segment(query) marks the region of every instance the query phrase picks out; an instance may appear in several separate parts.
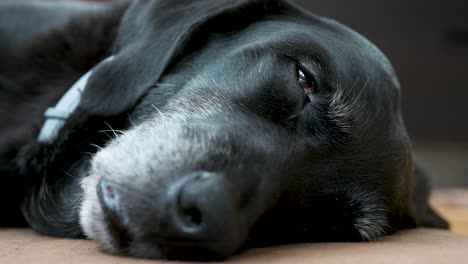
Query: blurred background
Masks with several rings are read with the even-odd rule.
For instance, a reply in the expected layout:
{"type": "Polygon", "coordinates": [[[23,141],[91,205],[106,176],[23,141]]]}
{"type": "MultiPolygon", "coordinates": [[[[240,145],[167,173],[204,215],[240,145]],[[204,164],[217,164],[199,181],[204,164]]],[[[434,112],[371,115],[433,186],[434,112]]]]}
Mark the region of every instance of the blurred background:
{"type": "Polygon", "coordinates": [[[430,173],[434,187],[468,187],[468,0],[462,0],[352,0],[296,0],[295,2],[317,14],[335,19],[358,31],[378,46],[390,59],[400,79],[403,97],[403,115],[415,148],[416,156],[430,173]]]}

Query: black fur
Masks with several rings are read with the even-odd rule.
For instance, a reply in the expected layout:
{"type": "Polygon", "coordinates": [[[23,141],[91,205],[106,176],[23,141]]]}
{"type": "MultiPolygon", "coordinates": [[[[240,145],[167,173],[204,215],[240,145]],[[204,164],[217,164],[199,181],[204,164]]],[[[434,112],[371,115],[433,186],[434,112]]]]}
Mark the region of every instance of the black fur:
{"type": "MultiPolygon", "coordinates": [[[[447,223],[428,206],[429,187],[422,170],[413,164],[410,144],[400,114],[398,81],[386,59],[363,38],[341,25],[305,12],[291,3],[282,1],[190,1],[137,1],[128,6],[127,2],[96,4],[0,4],[0,49],[0,174],[2,178],[0,189],[0,204],[4,213],[0,219],[0,226],[30,225],[41,233],[63,237],[83,237],[78,211],[84,195],[79,183],[92,171],[94,155],[102,148],[117,145],[111,130],[130,130],[153,119],[159,110],[172,104],[187,111],[189,125],[183,126],[194,139],[210,133],[217,137],[218,126],[234,137],[229,143],[219,138],[200,163],[184,170],[224,170],[225,175],[239,173],[239,164],[249,169],[239,174],[252,173],[251,179],[232,180],[240,191],[248,193],[245,203],[258,203],[255,212],[245,213],[248,225],[241,230],[228,231],[246,233],[244,237],[216,250],[201,243],[184,247],[158,240],[137,244],[139,237],[158,229],[133,223],[135,228],[125,233],[119,223],[111,223],[111,213],[107,212],[108,227],[120,253],[145,257],[198,258],[197,249],[223,258],[241,247],[311,241],[369,240],[375,238],[370,229],[379,228],[377,235],[389,234],[398,229],[420,226],[447,228],[447,223]],[[115,60],[96,68],[88,84],[81,103],[52,143],[36,142],[45,109],[53,105],[80,76],[111,54],[116,54],[115,60]],[[314,68],[314,85],[320,87],[309,103],[300,89],[290,88],[298,76],[287,77],[297,66],[314,68]],[[205,120],[189,113],[198,111],[196,101],[214,97],[227,104],[225,111],[205,120]],[[34,24],[16,22],[25,14],[33,14],[37,21],[49,21],[36,30],[34,24]],[[256,179],[272,182],[261,194],[250,193],[256,179]],[[378,224],[358,230],[355,221],[361,217],[364,225],[367,217],[378,224]],[[234,152],[232,157],[212,154],[219,146],[234,152]],[[16,31],[26,32],[22,37],[4,37],[16,31]],[[256,75],[250,67],[258,64],[261,70],[256,75]],[[157,245],[159,250],[149,249],[147,245],[157,245]],[[338,92],[347,87],[341,99],[338,92]],[[371,210],[384,211],[372,215],[371,210]],[[259,141],[269,146],[267,151],[259,141]],[[66,15],[54,16],[59,11],[66,15]],[[197,79],[201,73],[206,79],[197,79]],[[237,56],[228,57],[230,51],[237,56]]],[[[149,195],[157,190],[142,186],[140,192],[149,195]]],[[[177,132],[179,122],[167,126],[177,132]]],[[[156,217],[149,213],[140,219],[156,217]]],[[[227,208],[216,208],[221,212],[227,208]]]]}
{"type": "MultiPolygon", "coordinates": [[[[76,6],[64,4],[54,4],[2,3],[0,11],[3,18],[0,30],[4,35],[10,31],[29,32],[29,34],[23,33],[23,39],[17,39],[3,35],[0,47],[3,52],[0,56],[0,104],[2,108],[0,119],[4,123],[0,132],[0,173],[5,184],[1,185],[0,200],[1,206],[9,213],[0,219],[0,225],[16,225],[21,222],[20,206],[26,187],[33,183],[43,182],[42,174],[49,166],[49,161],[59,154],[63,148],[59,145],[43,146],[35,143],[40,128],[44,122],[43,114],[46,109],[54,104],[77,79],[95,64],[110,54],[117,27],[124,8],[121,4],[110,6],[101,6],[99,11],[94,11],[94,6],[82,6],[88,11],[84,20],[81,16],[76,6]],[[36,26],[15,20],[24,15],[35,16],[40,21],[46,34],[39,34],[33,30],[24,30],[36,26]],[[57,12],[65,12],[67,17],[65,24],[61,16],[56,16],[57,12]],[[55,25],[54,20],[59,20],[59,26],[55,25]],[[12,161],[18,161],[17,167],[12,161]],[[21,154],[20,149],[25,145],[21,154]]],[[[68,135],[63,135],[64,141],[71,145],[95,138],[96,131],[87,136],[80,128],[70,125],[75,130],[79,130],[79,136],[73,141],[67,141],[68,135]]],[[[60,159],[62,169],[77,161],[77,155],[69,156],[65,155],[60,159]]],[[[87,119],[77,114],[82,120],[87,119]]],[[[29,17],[30,21],[35,20],[29,17]]]]}

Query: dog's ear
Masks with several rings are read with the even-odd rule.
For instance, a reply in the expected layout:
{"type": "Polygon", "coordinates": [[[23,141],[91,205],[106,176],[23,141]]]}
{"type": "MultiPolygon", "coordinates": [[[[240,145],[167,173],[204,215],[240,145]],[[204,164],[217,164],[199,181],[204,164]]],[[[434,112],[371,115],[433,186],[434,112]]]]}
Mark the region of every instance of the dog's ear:
{"type": "Polygon", "coordinates": [[[430,190],[430,184],[425,171],[421,167],[417,162],[414,167],[413,194],[412,200],[413,204],[413,209],[414,219],[417,226],[435,228],[448,229],[449,225],[447,221],[440,216],[429,204],[430,190]]]}
{"type": "Polygon", "coordinates": [[[217,33],[221,31],[228,32],[259,19],[266,14],[277,11],[282,5],[282,1],[261,0],[201,0],[197,1],[185,0],[161,0],[159,1],[135,1],[129,8],[122,19],[116,42],[114,60],[96,67],[82,96],[81,107],[91,114],[106,116],[118,114],[132,107],[148,89],[156,84],[161,76],[181,57],[196,49],[203,41],[209,32],[217,33]]]}

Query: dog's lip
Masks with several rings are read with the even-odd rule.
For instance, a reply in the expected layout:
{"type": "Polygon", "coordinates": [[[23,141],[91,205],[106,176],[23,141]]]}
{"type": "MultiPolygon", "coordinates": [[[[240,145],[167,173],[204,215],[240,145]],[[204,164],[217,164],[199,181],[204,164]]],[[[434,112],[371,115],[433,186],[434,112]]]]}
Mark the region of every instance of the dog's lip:
{"type": "Polygon", "coordinates": [[[162,254],[166,255],[166,253],[173,250],[179,251],[199,251],[208,254],[214,258],[224,258],[230,255],[229,253],[218,253],[209,247],[199,247],[204,242],[200,239],[194,238],[190,238],[175,236],[166,236],[156,233],[150,233],[137,238],[133,239],[132,243],[150,243],[157,249],[161,250],[162,254]]]}
{"type": "Polygon", "coordinates": [[[199,239],[187,238],[180,237],[174,236],[165,236],[158,234],[148,234],[139,239],[140,240],[141,239],[151,241],[156,241],[157,246],[158,245],[167,246],[182,246],[182,247],[195,245],[199,243],[200,241],[199,239]]]}
{"type": "MultiPolygon", "coordinates": [[[[180,260],[181,256],[185,259],[190,261],[199,260],[205,260],[209,259],[214,260],[221,260],[227,258],[230,254],[223,255],[209,249],[198,247],[200,240],[196,239],[189,239],[185,238],[164,236],[157,234],[147,234],[139,238],[135,239],[130,243],[135,244],[140,244],[138,243],[149,245],[152,249],[150,251],[151,255],[146,255],[145,258],[160,259],[168,259],[166,260],[175,259],[180,260]]],[[[128,255],[139,257],[140,253],[134,253],[124,248],[120,248],[119,251],[128,255]]]]}

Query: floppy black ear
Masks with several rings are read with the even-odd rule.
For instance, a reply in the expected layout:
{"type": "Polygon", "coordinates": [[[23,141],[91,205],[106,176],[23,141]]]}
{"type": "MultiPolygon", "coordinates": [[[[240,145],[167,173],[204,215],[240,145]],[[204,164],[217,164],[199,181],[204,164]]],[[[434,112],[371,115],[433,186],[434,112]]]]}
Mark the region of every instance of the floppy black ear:
{"type": "Polygon", "coordinates": [[[189,49],[193,50],[193,42],[200,42],[200,38],[209,31],[222,30],[222,27],[229,28],[255,20],[259,20],[263,14],[280,8],[282,1],[254,0],[163,0],[157,1],[135,1],[128,10],[123,17],[116,42],[115,59],[111,62],[99,66],[90,79],[82,98],[81,106],[91,114],[106,116],[118,114],[132,107],[145,92],[158,81],[162,74],[189,49]]]}
{"type": "Polygon", "coordinates": [[[429,204],[430,188],[429,180],[427,177],[426,172],[422,169],[420,165],[416,163],[414,167],[414,174],[413,197],[413,211],[415,219],[416,225],[418,226],[434,228],[448,229],[449,225],[447,221],[440,216],[429,204]]]}

